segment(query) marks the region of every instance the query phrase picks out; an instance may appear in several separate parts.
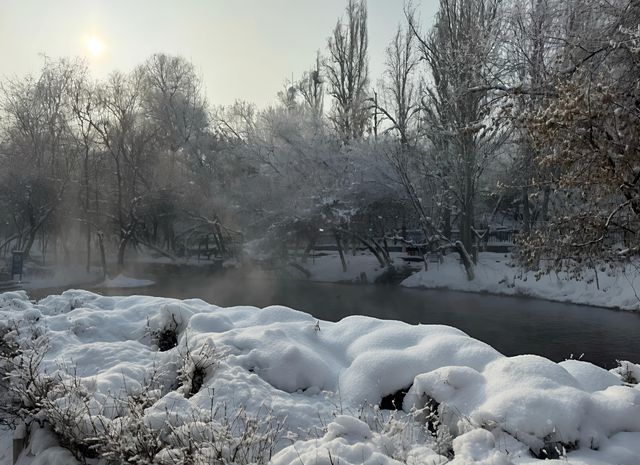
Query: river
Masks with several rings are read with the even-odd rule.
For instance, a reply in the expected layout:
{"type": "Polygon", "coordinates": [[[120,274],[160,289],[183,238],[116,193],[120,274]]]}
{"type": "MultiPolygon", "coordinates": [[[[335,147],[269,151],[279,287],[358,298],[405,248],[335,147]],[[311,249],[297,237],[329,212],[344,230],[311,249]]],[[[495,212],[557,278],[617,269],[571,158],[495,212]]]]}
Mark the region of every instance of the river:
{"type": "MultiPolygon", "coordinates": [[[[183,299],[196,297],[220,306],[250,305],[260,307],[279,304],[307,312],[322,320],[336,321],[349,315],[360,314],[378,318],[399,320],[412,324],[443,324],[457,327],[471,336],[489,344],[506,355],[537,354],[555,361],[561,361],[568,358],[579,358],[607,368],[615,367],[617,359],[640,362],[640,314],[579,305],[551,302],[532,298],[499,296],[439,290],[411,289],[388,285],[363,285],[324,283],[268,278],[258,272],[246,273],[231,271],[215,273],[157,269],[145,271],[145,276],[155,280],[155,285],[142,288],[111,288],[90,290],[107,295],[121,295],[142,294],[183,299]]],[[[59,288],[30,291],[31,297],[36,298],[65,290],[59,288]]]]}

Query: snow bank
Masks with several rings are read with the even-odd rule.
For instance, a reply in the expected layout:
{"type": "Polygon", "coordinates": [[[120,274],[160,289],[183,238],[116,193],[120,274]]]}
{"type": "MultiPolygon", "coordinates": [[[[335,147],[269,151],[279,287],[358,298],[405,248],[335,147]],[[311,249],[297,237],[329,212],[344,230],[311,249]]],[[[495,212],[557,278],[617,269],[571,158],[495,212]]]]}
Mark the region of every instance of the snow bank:
{"type": "Polygon", "coordinates": [[[586,270],[582,279],[578,280],[572,278],[563,272],[537,277],[535,272],[524,272],[514,265],[510,255],[485,252],[481,253],[475,270],[476,276],[473,281],[468,281],[463,267],[459,262],[456,254],[447,255],[443,264],[431,264],[428,270],[419,271],[403,281],[402,285],[408,287],[438,288],[470,292],[481,292],[494,294],[531,296],[548,300],[631,310],[640,310],[640,273],[637,266],[633,264],[624,269],[609,270],[605,269],[595,270],[586,270]]]}
{"type": "Polygon", "coordinates": [[[146,287],[155,284],[155,282],[151,280],[141,279],[137,279],[125,276],[125,275],[120,274],[113,278],[109,278],[94,287],[101,288],[125,288],[146,287]]]}
{"type": "Polygon", "coordinates": [[[98,281],[101,275],[101,270],[96,267],[92,267],[88,273],[86,267],[77,265],[63,266],[37,266],[29,262],[25,267],[22,283],[19,284],[24,288],[33,290],[68,286],[89,285],[98,281]]]}
{"type": "MultiPolygon", "coordinates": [[[[293,273],[297,273],[296,276],[314,281],[325,282],[362,282],[373,283],[385,273],[386,269],[380,265],[378,261],[371,253],[365,252],[359,252],[355,255],[345,252],[344,258],[347,265],[347,270],[343,271],[341,260],[337,252],[329,252],[325,255],[309,258],[306,263],[300,265],[309,272],[311,276],[305,276],[298,271],[290,270],[293,273]]],[[[395,266],[409,266],[399,258],[401,254],[392,252],[391,256],[395,266]]],[[[417,266],[419,269],[420,263],[417,266]]]]}
{"type": "MultiPolygon", "coordinates": [[[[167,440],[184,433],[189,438],[206,437],[202,424],[225,425],[223,417],[241,411],[256,419],[267,417],[282,423],[282,436],[278,439],[273,463],[441,464],[453,459],[454,464],[480,463],[484,464],[535,463],[546,450],[559,450],[579,464],[628,463],[640,444],[640,391],[627,375],[638,367],[631,363],[612,373],[585,362],[568,361],[557,364],[537,356],[506,357],[455,328],[437,325],[416,325],[352,315],[336,323],[315,320],[311,315],[281,306],[221,308],[198,299],[182,300],[140,296],[108,297],[73,289],[60,295],[47,297],[34,305],[23,292],[0,293],[0,334],[28,349],[46,339],[46,350],[39,371],[81,387],[83,394],[83,425],[91,425],[91,416],[100,416],[101,427],[122,426],[127,416],[113,400],[125,398],[146,399],[140,415],[145,427],[161,429],[171,423],[172,431],[167,440]],[[408,388],[402,411],[393,413],[375,408],[384,397],[408,388]]],[[[56,443],[42,450],[30,448],[41,464],[69,457],[56,443]]],[[[73,397],[64,392],[56,402],[73,404],[73,397]]]]}
{"type": "MultiPolygon", "coordinates": [[[[406,263],[402,260],[403,254],[391,253],[395,266],[409,267],[416,272],[401,283],[406,287],[430,288],[504,295],[515,295],[535,297],[548,300],[631,310],[640,310],[640,268],[635,264],[613,270],[606,269],[586,270],[582,279],[577,280],[566,273],[561,273],[538,276],[533,272],[524,272],[514,264],[510,254],[484,252],[479,254],[479,260],[475,270],[477,278],[468,282],[464,268],[459,262],[457,254],[450,254],[444,257],[444,263],[429,263],[429,269],[425,271],[422,261],[406,263]]],[[[343,271],[340,259],[336,252],[330,252],[325,255],[308,260],[303,267],[310,272],[309,280],[325,282],[361,282],[365,276],[368,283],[374,282],[385,272],[372,254],[359,252],[356,256],[346,252],[347,271],[343,271]]],[[[290,271],[299,277],[308,278],[294,270],[290,271]]]]}

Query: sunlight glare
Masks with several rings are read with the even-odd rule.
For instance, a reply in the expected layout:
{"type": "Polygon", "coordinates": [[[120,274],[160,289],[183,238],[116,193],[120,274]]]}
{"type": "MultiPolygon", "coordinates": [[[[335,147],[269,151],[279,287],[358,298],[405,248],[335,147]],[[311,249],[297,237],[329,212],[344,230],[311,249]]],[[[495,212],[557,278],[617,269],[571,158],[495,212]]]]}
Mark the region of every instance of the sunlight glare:
{"type": "Polygon", "coordinates": [[[101,55],[104,49],[104,43],[97,36],[93,35],[87,39],[86,44],[86,48],[93,57],[97,57],[101,55]]]}

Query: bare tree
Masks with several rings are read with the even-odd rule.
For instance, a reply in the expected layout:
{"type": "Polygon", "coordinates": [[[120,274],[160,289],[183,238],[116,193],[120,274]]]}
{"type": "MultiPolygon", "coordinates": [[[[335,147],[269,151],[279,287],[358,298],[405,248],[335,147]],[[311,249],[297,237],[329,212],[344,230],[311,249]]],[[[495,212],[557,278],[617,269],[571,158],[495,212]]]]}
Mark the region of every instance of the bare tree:
{"type": "Polygon", "coordinates": [[[420,109],[417,80],[419,58],[417,52],[417,41],[413,32],[408,29],[404,31],[399,27],[393,39],[386,50],[386,57],[384,75],[382,86],[383,92],[381,101],[376,103],[376,110],[381,112],[391,125],[390,130],[397,131],[401,144],[405,146],[409,144],[411,137],[410,132],[415,126],[420,109]]]}
{"type": "Polygon", "coordinates": [[[344,142],[360,138],[364,133],[368,122],[370,105],[367,101],[367,87],[369,83],[368,66],[368,58],[367,9],[365,0],[349,0],[346,9],[346,18],[338,21],[328,42],[328,56],[325,66],[327,78],[329,84],[328,93],[333,99],[333,106],[330,116],[336,130],[344,142]]]}
{"type": "Polygon", "coordinates": [[[137,70],[129,75],[118,73],[112,74],[107,83],[99,89],[99,113],[92,121],[103,148],[109,155],[113,164],[115,192],[110,216],[117,226],[119,239],[117,254],[118,269],[123,268],[125,252],[128,244],[133,239],[140,224],[140,219],[137,210],[143,197],[150,189],[149,171],[152,165],[152,156],[151,145],[156,136],[156,131],[143,117],[142,106],[144,75],[137,70]]]}
{"type": "Polygon", "coordinates": [[[421,35],[415,18],[412,14],[408,15],[409,25],[419,42],[421,59],[426,62],[429,74],[422,98],[423,130],[432,145],[432,166],[429,175],[434,177],[448,193],[459,213],[459,224],[461,239],[465,249],[470,250],[474,242],[474,227],[476,200],[479,182],[489,162],[504,138],[504,134],[494,111],[491,88],[495,84],[500,82],[502,68],[500,56],[501,32],[501,2],[497,0],[441,0],[435,24],[427,38],[421,35]]]}
{"type": "Polygon", "coordinates": [[[297,86],[298,91],[303,98],[306,104],[316,117],[317,118],[321,118],[324,111],[324,89],[325,79],[322,70],[322,60],[319,52],[317,52],[316,61],[314,67],[310,70],[304,73],[297,86]]]}
{"type": "Polygon", "coordinates": [[[561,2],[554,0],[516,0],[510,5],[505,24],[507,30],[505,50],[512,87],[518,91],[507,92],[510,103],[508,107],[513,120],[516,138],[517,150],[508,184],[520,193],[522,208],[522,229],[525,234],[529,233],[537,221],[546,221],[548,217],[548,208],[551,192],[549,184],[544,181],[544,172],[535,162],[535,144],[522,121],[522,115],[537,111],[544,97],[544,89],[550,88],[552,68],[557,61],[559,51],[562,47],[558,38],[562,35],[560,29],[562,14],[561,2]]]}
{"type": "Polygon", "coordinates": [[[17,233],[18,243],[16,247],[24,253],[25,258],[29,256],[37,235],[46,223],[52,220],[70,182],[72,172],[76,162],[76,154],[69,127],[70,113],[69,90],[76,76],[83,73],[83,63],[68,60],[52,61],[46,58],[41,73],[37,78],[29,77],[23,80],[13,80],[2,86],[2,109],[4,116],[4,139],[3,143],[7,164],[4,170],[1,190],[6,209],[13,212],[12,216],[17,233]]]}
{"type": "Polygon", "coordinates": [[[94,126],[98,102],[95,83],[89,81],[88,73],[84,72],[76,75],[68,91],[71,110],[71,117],[70,121],[71,133],[78,151],[78,165],[73,176],[79,185],[78,200],[80,204],[77,217],[84,227],[86,250],[85,272],[89,273],[92,265],[92,239],[95,234],[100,252],[99,257],[104,277],[107,273],[107,268],[104,239],[104,222],[101,213],[101,206],[105,200],[101,196],[102,172],[104,165],[103,153],[99,150],[98,135],[94,126]]]}

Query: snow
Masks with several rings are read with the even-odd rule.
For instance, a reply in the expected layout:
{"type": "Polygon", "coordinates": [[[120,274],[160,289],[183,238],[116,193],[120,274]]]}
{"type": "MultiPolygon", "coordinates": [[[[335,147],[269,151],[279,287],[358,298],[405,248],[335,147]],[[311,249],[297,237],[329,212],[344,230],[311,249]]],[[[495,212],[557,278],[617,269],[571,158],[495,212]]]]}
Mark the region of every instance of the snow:
{"type": "Polygon", "coordinates": [[[321,282],[361,282],[364,275],[367,282],[371,283],[384,272],[384,268],[380,266],[378,261],[371,253],[359,253],[356,255],[345,253],[344,257],[347,265],[347,270],[343,272],[342,263],[337,253],[328,253],[328,254],[310,258],[302,266],[310,271],[311,274],[308,279],[321,282]]]}
{"type": "Polygon", "coordinates": [[[632,363],[628,361],[620,361],[620,366],[613,370],[612,371],[626,381],[634,383],[640,382],[640,364],[632,363]]]}
{"type": "Polygon", "coordinates": [[[4,426],[0,426],[0,465],[13,465],[12,462],[13,457],[12,448],[12,444],[13,436],[12,432],[9,428],[4,426]]]}
{"type": "Polygon", "coordinates": [[[576,360],[565,360],[558,364],[567,371],[578,381],[581,388],[588,392],[595,392],[604,390],[611,386],[622,385],[620,377],[602,368],[587,362],[576,360]]]}
{"type": "MultiPolygon", "coordinates": [[[[339,415],[329,424],[323,438],[299,441],[283,450],[273,458],[273,465],[297,465],[301,464],[334,465],[337,463],[352,465],[399,465],[405,462],[389,456],[389,452],[395,449],[392,438],[387,435],[371,431],[370,427],[363,421],[352,416],[339,415]]],[[[424,447],[417,450],[408,458],[407,463],[418,465],[436,465],[444,463],[448,460],[428,448],[424,447]]]]}
{"type": "MultiPolygon", "coordinates": [[[[538,275],[534,272],[525,272],[516,265],[510,254],[486,252],[481,252],[475,270],[476,278],[468,282],[464,268],[459,262],[457,254],[452,253],[444,257],[444,263],[429,263],[426,271],[422,261],[405,262],[403,254],[395,252],[391,254],[394,266],[409,268],[415,272],[401,283],[404,287],[443,289],[490,294],[528,296],[547,300],[630,310],[640,310],[640,268],[635,264],[629,264],[624,268],[591,270],[585,270],[583,278],[577,279],[564,272],[538,275]]],[[[310,272],[310,277],[303,276],[301,272],[294,271],[296,277],[325,282],[362,282],[364,276],[367,283],[372,283],[385,272],[373,255],[366,252],[359,252],[355,255],[346,252],[347,271],[343,271],[341,262],[337,252],[328,252],[324,255],[309,259],[302,266],[310,272]]]]}
{"type": "MultiPolygon", "coordinates": [[[[446,463],[499,465],[545,463],[530,455],[549,447],[564,449],[570,464],[632,464],[640,442],[640,389],[625,375],[639,368],[632,362],[610,372],[583,361],[569,360],[558,364],[534,355],[508,357],[457,329],[439,325],[414,325],[353,315],[338,322],[318,321],[311,315],[281,306],[221,308],[198,299],[180,300],[142,296],[108,297],[81,290],[71,290],[32,303],[23,291],[0,294],[0,331],[6,341],[20,342],[26,352],[47,342],[40,370],[71,384],[75,376],[85,395],[80,432],[90,429],[92,415],[100,418],[100,428],[119,428],[126,432],[126,420],[114,401],[132,395],[149,397],[149,405],[142,413],[145,424],[158,429],[169,423],[175,436],[207,437],[200,426],[210,421],[222,428],[222,413],[207,417],[210,412],[245,412],[266,427],[272,417],[283,424],[283,435],[277,442],[273,464],[397,464],[433,465],[446,463]],[[409,387],[400,412],[390,412],[377,408],[383,397],[409,387]],[[204,367],[201,389],[191,393],[194,382],[183,377],[199,364],[204,367]],[[159,341],[165,331],[175,331],[177,346],[160,352],[159,341]],[[429,409],[434,409],[439,422],[434,423],[429,409]]],[[[22,455],[20,465],[76,463],[48,430],[32,426],[30,448],[22,455]]],[[[64,391],[56,401],[61,405],[72,405],[79,400],[64,391]]],[[[7,448],[11,432],[0,433],[0,445],[7,448]]],[[[8,464],[12,454],[2,451],[0,465],[8,464]]]]}
{"type": "Polygon", "coordinates": [[[19,283],[22,288],[27,289],[42,289],[75,285],[90,285],[100,279],[101,270],[93,266],[88,274],[85,266],[73,265],[69,266],[26,266],[24,271],[23,280],[19,283]]]}
{"type": "Polygon", "coordinates": [[[563,272],[536,276],[536,272],[524,272],[514,264],[511,255],[485,252],[480,254],[475,271],[476,276],[474,280],[468,281],[463,267],[459,262],[456,254],[445,255],[443,264],[431,264],[428,270],[423,270],[414,274],[403,281],[402,285],[408,287],[437,288],[461,291],[509,295],[522,295],[556,301],[629,310],[640,310],[640,272],[633,263],[624,268],[611,270],[603,269],[596,271],[586,270],[581,280],[574,279],[563,272]]]}
{"type": "Polygon", "coordinates": [[[145,287],[150,286],[155,284],[155,282],[151,280],[131,278],[126,276],[122,274],[120,274],[113,278],[108,278],[101,283],[96,285],[95,287],[100,288],[126,288],[145,287]]]}
{"type": "Polygon", "coordinates": [[[463,465],[471,463],[482,465],[508,465],[511,463],[504,452],[495,449],[495,437],[491,432],[481,429],[475,429],[458,437],[453,440],[453,450],[455,455],[455,459],[449,463],[452,465],[463,465]]]}

